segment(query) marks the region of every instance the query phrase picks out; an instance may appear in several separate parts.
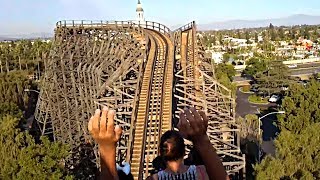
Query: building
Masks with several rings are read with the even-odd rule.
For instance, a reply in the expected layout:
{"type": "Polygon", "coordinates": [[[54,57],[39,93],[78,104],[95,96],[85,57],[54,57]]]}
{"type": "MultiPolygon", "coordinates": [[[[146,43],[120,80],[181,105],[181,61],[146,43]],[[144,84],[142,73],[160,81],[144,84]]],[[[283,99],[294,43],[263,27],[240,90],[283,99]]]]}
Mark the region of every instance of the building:
{"type": "Polygon", "coordinates": [[[223,62],[223,54],[225,53],[219,52],[212,52],[212,60],[217,64],[219,64],[223,62]]]}
{"type": "Polygon", "coordinates": [[[138,24],[143,24],[145,22],[144,15],[144,11],[142,7],[142,5],[140,1],[141,0],[138,0],[138,2],[136,10],[136,20],[138,24]]]}

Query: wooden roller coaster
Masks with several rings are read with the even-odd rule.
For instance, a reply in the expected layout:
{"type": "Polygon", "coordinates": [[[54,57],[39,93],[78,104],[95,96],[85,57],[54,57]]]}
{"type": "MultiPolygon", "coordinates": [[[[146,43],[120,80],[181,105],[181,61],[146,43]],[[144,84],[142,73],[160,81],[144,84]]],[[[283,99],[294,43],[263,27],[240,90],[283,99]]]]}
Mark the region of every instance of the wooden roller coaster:
{"type": "MultiPolygon", "coordinates": [[[[185,107],[193,106],[206,111],[210,119],[208,133],[212,144],[217,150],[229,174],[241,179],[245,168],[245,157],[241,154],[237,127],[235,123],[235,102],[229,90],[217,82],[214,77],[214,70],[210,60],[205,59],[201,40],[197,37],[195,23],[193,22],[172,32],[164,25],[154,22],[146,22],[142,24],[136,24],[130,21],[109,22],[101,21],[60,21],[56,25],[54,46],[50,54],[50,58],[45,60],[46,71],[42,83],[40,95],[37,105],[36,118],[42,134],[51,136],[55,140],[71,144],[73,156],[69,163],[71,169],[84,166],[84,156],[97,167],[99,166],[97,147],[93,142],[86,128],[89,118],[97,107],[107,106],[116,110],[116,122],[125,129],[117,150],[117,162],[125,161],[130,162],[132,173],[136,179],[145,179],[153,169],[152,162],[159,154],[158,147],[161,135],[168,130],[175,129],[175,125],[178,120],[177,114],[185,107]]],[[[187,140],[188,147],[193,146],[187,140]]]]}

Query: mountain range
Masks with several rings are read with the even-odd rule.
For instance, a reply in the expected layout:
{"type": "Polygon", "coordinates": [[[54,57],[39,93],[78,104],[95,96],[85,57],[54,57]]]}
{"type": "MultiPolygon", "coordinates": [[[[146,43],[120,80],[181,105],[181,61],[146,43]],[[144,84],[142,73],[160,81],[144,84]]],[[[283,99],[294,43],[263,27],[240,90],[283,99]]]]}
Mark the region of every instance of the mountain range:
{"type": "Polygon", "coordinates": [[[304,24],[311,25],[315,25],[320,24],[320,16],[316,16],[301,14],[297,14],[288,17],[280,18],[267,19],[255,20],[231,20],[227,21],[215,22],[207,24],[200,24],[197,26],[199,30],[214,30],[233,29],[252,28],[263,27],[267,27],[271,23],[275,26],[283,26],[304,25],[304,24]]]}
{"type": "Polygon", "coordinates": [[[42,32],[40,33],[34,33],[26,34],[10,35],[0,35],[0,41],[6,41],[4,40],[11,41],[22,39],[49,39],[53,37],[53,33],[50,33],[42,32]]]}
{"type": "MultiPolygon", "coordinates": [[[[271,23],[275,26],[283,26],[304,25],[304,24],[311,25],[315,25],[320,24],[320,16],[316,16],[302,14],[298,14],[287,17],[281,18],[266,19],[256,20],[231,20],[227,21],[215,22],[207,24],[197,24],[198,30],[204,31],[207,30],[213,30],[234,29],[250,28],[263,27],[267,27],[271,23]]],[[[39,38],[44,39],[52,38],[53,37],[53,33],[43,32],[41,33],[20,34],[18,35],[1,35],[0,33],[0,41],[8,40],[27,39],[35,39],[39,38]]],[[[175,28],[171,29],[174,30],[175,28]]]]}

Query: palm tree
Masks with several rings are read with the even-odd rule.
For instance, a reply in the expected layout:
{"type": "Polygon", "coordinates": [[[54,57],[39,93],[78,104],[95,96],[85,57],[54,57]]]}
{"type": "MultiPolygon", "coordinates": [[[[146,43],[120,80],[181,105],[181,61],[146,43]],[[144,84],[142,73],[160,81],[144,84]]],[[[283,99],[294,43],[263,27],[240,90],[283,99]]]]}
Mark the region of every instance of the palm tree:
{"type": "Polygon", "coordinates": [[[4,52],[3,51],[2,45],[0,45],[0,72],[3,73],[3,68],[2,61],[4,52]]]}
{"type": "Polygon", "coordinates": [[[20,43],[16,45],[13,50],[14,55],[15,59],[18,59],[19,63],[19,69],[22,70],[21,62],[21,58],[23,50],[22,47],[21,43],[20,43]]]}
{"type": "Polygon", "coordinates": [[[6,69],[8,73],[10,71],[9,66],[9,61],[8,63],[11,53],[10,46],[7,44],[6,43],[3,47],[3,54],[2,54],[6,62],[6,69]]]}

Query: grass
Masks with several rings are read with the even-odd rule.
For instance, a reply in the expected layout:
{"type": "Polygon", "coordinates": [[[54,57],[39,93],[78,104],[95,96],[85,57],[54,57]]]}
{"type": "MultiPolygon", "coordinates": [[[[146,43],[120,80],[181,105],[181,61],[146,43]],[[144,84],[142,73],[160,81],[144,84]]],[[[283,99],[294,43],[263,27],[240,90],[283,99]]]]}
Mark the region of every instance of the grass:
{"type": "Polygon", "coordinates": [[[247,86],[243,86],[242,89],[243,92],[250,92],[250,85],[245,85],[247,86]]]}
{"type": "Polygon", "coordinates": [[[248,101],[251,103],[262,104],[267,104],[268,103],[268,99],[267,98],[263,98],[259,96],[255,95],[251,95],[248,97],[248,101]]]}

